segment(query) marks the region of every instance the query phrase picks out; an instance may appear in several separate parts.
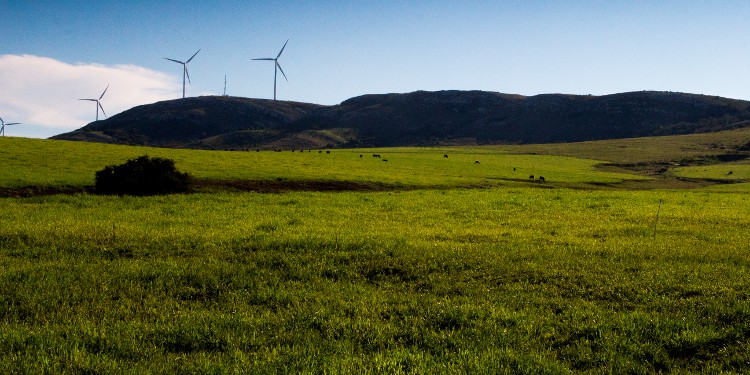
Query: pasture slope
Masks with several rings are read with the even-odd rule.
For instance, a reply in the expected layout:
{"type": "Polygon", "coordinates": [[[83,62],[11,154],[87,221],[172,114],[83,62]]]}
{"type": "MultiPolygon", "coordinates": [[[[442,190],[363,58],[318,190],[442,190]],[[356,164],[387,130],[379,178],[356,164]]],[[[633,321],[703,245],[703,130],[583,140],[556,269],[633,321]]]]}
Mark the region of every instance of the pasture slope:
{"type": "Polygon", "coordinates": [[[637,139],[561,145],[369,149],[296,152],[227,152],[146,148],[77,142],[0,137],[0,373],[564,373],[747,372],[750,367],[750,216],[750,164],[742,155],[748,131],[737,130],[707,135],[637,139]],[[97,196],[88,192],[95,171],[143,154],[173,158],[180,170],[193,174],[200,183],[193,194],[146,197],[97,196]]]}

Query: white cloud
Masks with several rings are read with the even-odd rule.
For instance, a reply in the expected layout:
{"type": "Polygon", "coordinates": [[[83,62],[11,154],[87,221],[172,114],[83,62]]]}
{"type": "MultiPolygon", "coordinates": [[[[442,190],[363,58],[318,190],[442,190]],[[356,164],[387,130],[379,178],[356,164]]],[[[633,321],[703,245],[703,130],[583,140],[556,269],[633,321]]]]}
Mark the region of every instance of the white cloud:
{"type": "MultiPolygon", "coordinates": [[[[95,120],[95,103],[76,100],[83,98],[98,98],[109,84],[109,89],[100,102],[109,117],[135,106],[163,100],[176,99],[181,92],[181,84],[173,76],[134,65],[114,65],[110,66],[90,63],[68,64],[51,58],[28,55],[0,55],[0,116],[9,121],[47,128],[54,134],[65,132],[79,128],[95,120]]],[[[18,134],[22,134],[21,125],[13,129],[18,134]]],[[[100,113],[100,120],[105,117],[100,113]]]]}

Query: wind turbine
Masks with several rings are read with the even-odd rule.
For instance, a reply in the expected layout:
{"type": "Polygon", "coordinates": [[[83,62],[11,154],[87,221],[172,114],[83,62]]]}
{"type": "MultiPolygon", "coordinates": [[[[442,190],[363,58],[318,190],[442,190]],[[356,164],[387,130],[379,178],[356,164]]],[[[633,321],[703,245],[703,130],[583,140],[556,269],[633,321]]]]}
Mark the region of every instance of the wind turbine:
{"type": "Polygon", "coordinates": [[[283,70],[278,62],[278,60],[282,53],[289,40],[287,40],[278,54],[275,58],[256,58],[251,60],[257,60],[274,61],[275,66],[274,81],[274,100],[276,100],[276,88],[277,72],[281,70],[283,77],[284,75],[285,80],[289,81],[288,80],[283,70]]]}
{"type": "Polygon", "coordinates": [[[189,84],[190,83],[190,79],[187,67],[187,64],[199,53],[201,49],[199,49],[194,55],[190,57],[187,61],[183,62],[178,60],[167,58],[164,59],[175,62],[183,65],[183,98],[185,98],[185,80],[186,76],[189,84]]]}
{"type": "Polygon", "coordinates": [[[0,124],[1,122],[0,131],[0,135],[5,136],[4,130],[6,126],[17,125],[21,123],[7,123],[7,125],[1,117],[0,119],[0,124]]]}
{"type": "Polygon", "coordinates": [[[98,116],[100,107],[102,112],[106,118],[106,114],[100,102],[100,101],[103,97],[108,89],[109,85],[108,85],[98,99],[79,99],[79,100],[96,102],[96,121],[98,121],[98,116]]]}

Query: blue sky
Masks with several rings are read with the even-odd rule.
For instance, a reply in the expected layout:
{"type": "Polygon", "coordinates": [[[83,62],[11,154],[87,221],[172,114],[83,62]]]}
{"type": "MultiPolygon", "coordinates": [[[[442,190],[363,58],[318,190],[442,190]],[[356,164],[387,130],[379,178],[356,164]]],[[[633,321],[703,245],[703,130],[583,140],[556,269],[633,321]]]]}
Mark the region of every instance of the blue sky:
{"type": "Polygon", "coordinates": [[[182,97],[182,67],[163,58],[185,60],[198,50],[202,50],[188,66],[192,83],[187,88],[187,96],[222,94],[226,74],[228,95],[258,98],[273,98],[273,62],[250,59],[275,56],[288,38],[289,42],[279,61],[289,80],[278,77],[278,99],[334,105],[351,97],[365,94],[430,90],[481,90],[528,95],[558,93],[599,95],[642,90],[678,91],[750,100],[750,77],[745,68],[750,59],[750,2],[744,1],[462,1],[215,1],[132,1],[115,4],[89,1],[6,1],[0,2],[2,29],[0,48],[0,118],[24,124],[5,129],[9,136],[45,137],[76,129],[95,119],[95,103],[76,100],[97,97],[110,85],[101,103],[109,117],[137,105],[182,97]]]}

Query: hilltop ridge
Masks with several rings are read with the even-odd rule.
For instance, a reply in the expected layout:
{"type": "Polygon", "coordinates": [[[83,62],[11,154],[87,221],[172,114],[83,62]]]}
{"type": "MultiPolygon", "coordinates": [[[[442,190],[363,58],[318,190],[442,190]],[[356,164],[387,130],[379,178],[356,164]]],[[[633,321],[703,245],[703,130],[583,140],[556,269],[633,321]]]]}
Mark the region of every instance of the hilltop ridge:
{"type": "Polygon", "coordinates": [[[598,96],[588,95],[546,94],[527,96],[481,91],[450,91],[420,91],[402,94],[372,94],[355,97],[331,106],[297,102],[218,96],[197,97],[165,101],[135,107],[107,119],[91,123],[77,130],[52,137],[56,139],[179,148],[212,149],[278,149],[503,144],[552,143],[700,133],[733,129],[750,125],[750,101],[684,93],[645,91],[598,96]]]}

